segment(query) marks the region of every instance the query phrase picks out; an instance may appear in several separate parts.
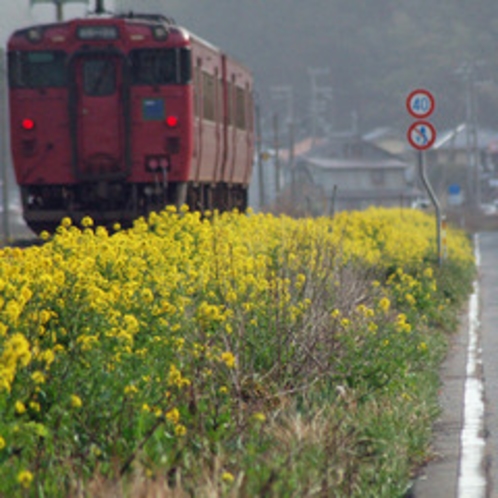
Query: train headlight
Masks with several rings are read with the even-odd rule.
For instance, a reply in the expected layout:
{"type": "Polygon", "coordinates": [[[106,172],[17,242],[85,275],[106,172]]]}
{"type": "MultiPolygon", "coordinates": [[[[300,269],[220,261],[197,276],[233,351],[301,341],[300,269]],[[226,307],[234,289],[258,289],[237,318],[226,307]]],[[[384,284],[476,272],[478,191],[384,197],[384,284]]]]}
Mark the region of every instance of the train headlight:
{"type": "Polygon", "coordinates": [[[33,43],[36,43],[41,41],[43,37],[43,33],[41,29],[39,28],[31,28],[27,31],[26,35],[29,41],[33,43]]]}
{"type": "Polygon", "coordinates": [[[21,126],[23,130],[30,131],[35,129],[36,124],[34,120],[30,118],[24,118],[21,122],[21,126]]]}
{"type": "Polygon", "coordinates": [[[153,28],[152,29],[154,39],[162,41],[167,39],[168,35],[168,31],[163,27],[161,26],[157,26],[153,28]]]}
{"type": "Polygon", "coordinates": [[[166,122],[167,126],[171,128],[175,128],[178,126],[179,120],[177,116],[171,115],[166,118],[166,122]]]}

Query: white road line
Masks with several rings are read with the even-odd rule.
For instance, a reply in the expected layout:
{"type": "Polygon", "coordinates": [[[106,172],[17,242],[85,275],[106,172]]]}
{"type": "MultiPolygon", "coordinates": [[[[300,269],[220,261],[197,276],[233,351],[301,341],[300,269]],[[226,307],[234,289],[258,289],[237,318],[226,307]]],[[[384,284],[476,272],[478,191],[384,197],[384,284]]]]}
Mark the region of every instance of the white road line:
{"type": "MultiPolygon", "coordinates": [[[[460,467],[458,483],[458,498],[484,498],[486,494],[486,481],[483,464],[484,459],[485,441],[483,437],[484,421],[484,386],[477,367],[481,364],[481,351],[479,347],[479,286],[477,280],[474,284],[474,290],[469,302],[469,341],[467,353],[467,362],[464,401],[464,419],[461,435],[461,450],[460,467]]],[[[477,234],[474,239],[476,264],[480,266],[479,238],[477,234]]]]}

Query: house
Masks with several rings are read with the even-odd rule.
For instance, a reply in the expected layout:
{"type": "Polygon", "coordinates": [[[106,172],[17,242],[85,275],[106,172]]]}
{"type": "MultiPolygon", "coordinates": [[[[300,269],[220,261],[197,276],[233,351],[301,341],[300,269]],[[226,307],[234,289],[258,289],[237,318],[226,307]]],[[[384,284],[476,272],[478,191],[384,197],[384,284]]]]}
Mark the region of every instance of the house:
{"type": "Polygon", "coordinates": [[[380,148],[393,155],[407,159],[409,157],[413,155],[413,152],[409,145],[405,134],[402,133],[398,130],[388,127],[378,127],[364,134],[363,139],[368,142],[375,145],[380,148]]]}
{"type": "Polygon", "coordinates": [[[442,201],[443,205],[451,204],[451,189],[459,188],[462,194],[462,201],[490,202],[498,197],[498,131],[484,128],[468,128],[464,123],[453,129],[442,131],[432,149],[428,152],[429,176],[435,191],[442,201]]]}
{"type": "Polygon", "coordinates": [[[414,169],[413,164],[368,141],[356,134],[343,133],[332,136],[323,143],[317,145],[303,155],[296,157],[296,174],[295,201],[305,206],[313,214],[343,210],[364,209],[370,206],[411,206],[415,199],[421,196],[419,189],[413,187],[414,169]]]}

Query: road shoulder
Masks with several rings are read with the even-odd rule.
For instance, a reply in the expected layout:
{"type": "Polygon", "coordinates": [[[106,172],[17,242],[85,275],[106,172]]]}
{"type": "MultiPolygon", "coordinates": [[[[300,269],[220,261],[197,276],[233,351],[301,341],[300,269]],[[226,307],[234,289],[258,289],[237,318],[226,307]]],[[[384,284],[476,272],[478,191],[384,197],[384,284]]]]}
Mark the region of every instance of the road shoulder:
{"type": "Polygon", "coordinates": [[[451,342],[447,356],[441,367],[441,383],[440,398],[441,414],[434,425],[433,458],[427,465],[420,470],[409,496],[413,498],[452,498],[457,496],[460,454],[460,440],[463,423],[463,405],[466,376],[466,367],[468,340],[469,319],[467,314],[463,313],[458,330],[451,338],[451,342]]]}

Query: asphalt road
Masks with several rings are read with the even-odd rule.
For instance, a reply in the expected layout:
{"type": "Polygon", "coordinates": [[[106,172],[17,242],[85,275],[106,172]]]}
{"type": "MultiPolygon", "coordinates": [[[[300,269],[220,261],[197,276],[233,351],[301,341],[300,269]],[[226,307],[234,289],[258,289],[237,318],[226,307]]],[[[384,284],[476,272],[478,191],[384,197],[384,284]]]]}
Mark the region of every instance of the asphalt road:
{"type": "Polygon", "coordinates": [[[486,458],[488,485],[488,497],[498,497],[498,231],[480,234],[481,263],[480,268],[481,290],[481,337],[484,385],[485,411],[486,458]]]}
{"type": "Polygon", "coordinates": [[[437,456],[422,472],[415,483],[411,496],[418,498],[498,498],[498,232],[487,232],[476,235],[476,254],[479,266],[479,276],[475,286],[475,291],[462,317],[459,333],[455,336],[453,344],[442,370],[442,385],[441,398],[442,414],[435,427],[434,450],[437,456]]]}

